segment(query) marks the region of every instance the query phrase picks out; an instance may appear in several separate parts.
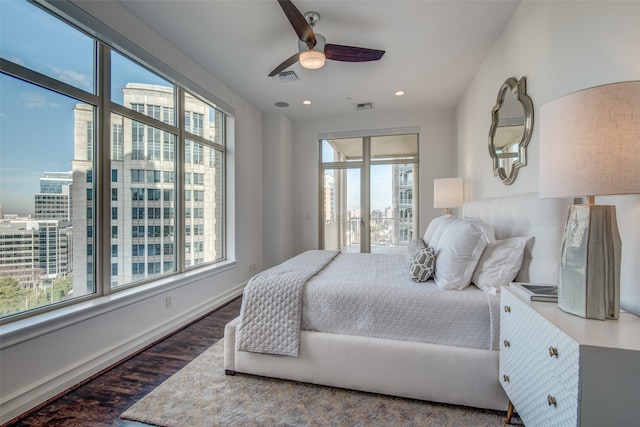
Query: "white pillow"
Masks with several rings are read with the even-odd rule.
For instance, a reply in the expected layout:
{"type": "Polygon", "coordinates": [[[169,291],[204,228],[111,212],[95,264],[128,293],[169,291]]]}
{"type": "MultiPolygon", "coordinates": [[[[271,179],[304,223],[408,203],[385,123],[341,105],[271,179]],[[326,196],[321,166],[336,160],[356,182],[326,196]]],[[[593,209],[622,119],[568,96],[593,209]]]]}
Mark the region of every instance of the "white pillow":
{"type": "Polygon", "coordinates": [[[478,219],[467,218],[463,218],[466,220],[471,221],[479,225],[481,228],[483,232],[483,236],[487,242],[488,244],[495,243],[496,241],[495,236],[495,232],[494,228],[490,225],[478,219]]]}
{"type": "Polygon", "coordinates": [[[425,245],[433,247],[433,243],[437,243],[441,236],[444,231],[451,222],[457,220],[450,214],[446,214],[435,218],[431,221],[424,234],[423,238],[425,245]]]}
{"type": "Polygon", "coordinates": [[[441,289],[462,290],[471,283],[472,276],[484,249],[488,243],[487,230],[479,221],[464,219],[455,219],[446,223],[446,227],[437,242],[428,245],[433,247],[436,257],[436,262],[434,278],[436,283],[441,289]]]}
{"type": "Polygon", "coordinates": [[[494,243],[488,245],[485,249],[479,261],[471,281],[479,288],[493,295],[499,295],[501,287],[506,285],[515,279],[522,265],[525,248],[531,237],[515,237],[503,240],[498,240],[494,243]]]}

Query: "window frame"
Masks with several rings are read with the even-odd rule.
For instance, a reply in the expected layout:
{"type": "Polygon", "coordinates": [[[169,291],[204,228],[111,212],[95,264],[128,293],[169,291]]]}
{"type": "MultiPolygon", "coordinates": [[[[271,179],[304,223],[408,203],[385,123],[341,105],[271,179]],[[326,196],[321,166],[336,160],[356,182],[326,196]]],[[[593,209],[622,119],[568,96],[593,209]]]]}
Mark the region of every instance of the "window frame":
{"type": "MultiPolygon", "coordinates": [[[[102,23],[71,3],[46,0],[28,0],[32,6],[38,7],[64,23],[92,38],[94,43],[95,77],[94,87],[97,95],[70,85],[0,57],[0,72],[25,82],[63,95],[92,106],[95,112],[95,121],[90,137],[93,162],[93,202],[92,209],[93,223],[86,225],[93,237],[93,272],[87,274],[87,282],[92,282],[95,288],[93,293],[0,318],[0,324],[9,323],[134,288],[167,284],[167,278],[182,277],[187,271],[196,270],[204,272],[229,261],[227,210],[227,128],[229,121],[233,122],[233,109],[213,95],[163,63],[102,23]],[[184,149],[186,140],[210,147],[222,155],[220,173],[222,225],[222,235],[215,237],[222,249],[222,255],[215,260],[187,267],[185,263],[184,197],[174,197],[174,215],[173,232],[184,230],[176,235],[174,246],[175,271],[118,286],[112,287],[112,274],[114,267],[112,249],[112,202],[123,198],[113,192],[111,159],[113,148],[110,139],[115,135],[111,117],[114,114],[174,135],[176,139],[175,153],[174,196],[184,194],[184,149]],[[160,111],[157,119],[115,103],[111,101],[111,64],[110,59],[112,50],[168,81],[174,88],[174,120],[166,120],[166,111],[160,111]],[[220,141],[213,141],[187,131],[184,126],[185,108],[185,98],[190,95],[220,113],[220,141]],[[119,49],[110,47],[117,45],[119,49]]],[[[161,137],[158,141],[161,156],[164,149],[164,141],[161,137]]],[[[164,197],[164,191],[160,190],[160,198],[164,197]]]]}

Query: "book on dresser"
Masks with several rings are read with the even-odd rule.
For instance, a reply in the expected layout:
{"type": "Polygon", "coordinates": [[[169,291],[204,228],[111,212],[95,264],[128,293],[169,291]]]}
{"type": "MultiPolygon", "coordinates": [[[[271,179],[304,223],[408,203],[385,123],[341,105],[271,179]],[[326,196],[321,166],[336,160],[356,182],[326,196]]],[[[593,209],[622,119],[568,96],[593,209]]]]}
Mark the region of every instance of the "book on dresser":
{"type": "Polygon", "coordinates": [[[510,287],[519,295],[530,301],[558,302],[558,287],[554,285],[550,285],[530,283],[523,283],[513,282],[510,287]]]}

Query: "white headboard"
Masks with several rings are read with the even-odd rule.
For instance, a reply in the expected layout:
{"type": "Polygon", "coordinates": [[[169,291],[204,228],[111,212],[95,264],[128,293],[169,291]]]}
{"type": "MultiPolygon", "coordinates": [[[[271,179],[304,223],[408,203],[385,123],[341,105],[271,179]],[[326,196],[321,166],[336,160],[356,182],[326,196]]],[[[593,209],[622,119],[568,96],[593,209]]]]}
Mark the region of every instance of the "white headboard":
{"type": "Polygon", "coordinates": [[[516,277],[516,281],[553,284],[558,284],[558,278],[561,244],[564,226],[569,205],[573,203],[573,199],[540,199],[537,192],[520,195],[487,199],[475,200],[464,203],[462,210],[462,216],[479,219],[491,225],[495,229],[496,239],[502,239],[518,236],[533,236],[526,249],[522,268],[516,277]]]}

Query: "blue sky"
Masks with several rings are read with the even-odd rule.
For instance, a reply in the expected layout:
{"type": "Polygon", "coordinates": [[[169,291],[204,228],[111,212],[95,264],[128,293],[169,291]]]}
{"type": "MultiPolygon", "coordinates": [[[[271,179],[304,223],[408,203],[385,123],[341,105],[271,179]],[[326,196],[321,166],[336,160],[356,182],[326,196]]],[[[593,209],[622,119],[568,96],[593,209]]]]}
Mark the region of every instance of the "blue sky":
{"type": "MultiPolygon", "coordinates": [[[[371,180],[371,192],[370,201],[372,210],[379,209],[384,213],[384,209],[392,205],[392,166],[388,165],[378,165],[372,168],[370,180],[371,180]]],[[[361,183],[360,174],[360,170],[356,168],[352,168],[347,170],[347,210],[353,210],[361,207],[360,188],[361,183]]]]}
{"type": "MultiPolygon", "coordinates": [[[[384,209],[392,205],[392,165],[377,165],[371,168],[371,174],[370,178],[371,192],[370,199],[371,210],[378,209],[384,213],[384,209]]],[[[360,169],[353,168],[348,170],[347,175],[347,210],[359,209],[361,205],[360,196],[360,169]]],[[[324,162],[330,162],[334,153],[325,140],[322,152],[324,162]]]]}
{"type": "MultiPolygon", "coordinates": [[[[44,171],[70,171],[73,146],[73,117],[72,108],[76,101],[2,75],[0,81],[0,201],[5,213],[33,212],[33,195],[39,190],[39,178],[44,171]],[[60,139],[70,139],[70,143],[61,144],[60,139]]],[[[64,81],[86,90],[92,91],[92,66],[82,65],[82,55],[65,55],[63,50],[82,52],[92,48],[86,37],[79,37],[77,33],[68,31],[66,26],[52,19],[44,13],[23,1],[1,0],[0,5],[0,36],[2,57],[64,81]]]]}
{"type": "MultiPolygon", "coordinates": [[[[43,172],[70,171],[73,154],[73,108],[78,101],[29,84],[5,75],[0,75],[0,204],[6,213],[29,213],[33,212],[34,194],[39,191],[39,179],[43,172]]],[[[92,39],[23,0],[0,0],[0,52],[2,57],[88,92],[94,93],[94,44],[92,39]]],[[[112,55],[112,100],[122,103],[122,87],[128,82],[150,83],[170,86],[168,83],[116,53],[112,55]]]]}
{"type": "MultiPolygon", "coordinates": [[[[34,206],[34,194],[39,191],[39,180],[43,172],[70,171],[73,154],[73,108],[79,101],[35,86],[0,73],[0,204],[6,213],[32,213],[34,206]]],[[[0,52],[2,57],[88,92],[94,93],[94,44],[92,39],[23,0],[0,0],[0,52]]],[[[122,104],[122,87],[129,82],[145,83],[166,86],[170,84],[119,54],[112,53],[112,87],[111,100],[122,104]]],[[[376,167],[371,177],[371,209],[382,209],[391,205],[391,167],[376,167]]],[[[349,171],[348,210],[360,208],[360,179],[355,177],[356,171],[349,171]]]]}
{"type": "Polygon", "coordinates": [[[71,159],[73,155],[73,142],[60,144],[58,138],[73,139],[73,118],[72,107],[76,102],[68,98],[45,91],[33,91],[24,85],[20,86],[12,83],[9,77],[3,76],[0,79],[1,100],[0,157],[0,203],[4,209],[4,213],[24,213],[33,212],[34,196],[39,190],[39,179],[43,171],[71,171],[71,159]]]}

